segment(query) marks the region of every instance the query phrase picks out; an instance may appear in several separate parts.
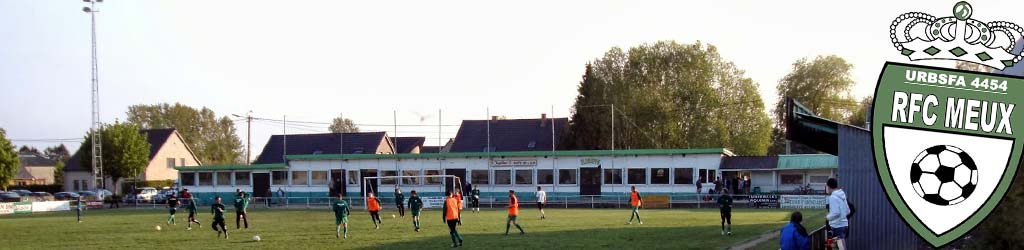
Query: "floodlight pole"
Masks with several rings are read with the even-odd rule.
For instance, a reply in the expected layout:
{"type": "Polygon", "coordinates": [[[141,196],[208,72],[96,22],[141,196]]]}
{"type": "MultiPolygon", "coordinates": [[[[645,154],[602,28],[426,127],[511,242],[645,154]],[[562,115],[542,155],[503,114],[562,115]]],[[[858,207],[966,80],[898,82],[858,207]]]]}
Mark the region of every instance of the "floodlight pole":
{"type": "Polygon", "coordinates": [[[88,7],[83,7],[83,11],[90,14],[91,22],[91,76],[92,116],[92,121],[90,131],[92,136],[91,145],[92,159],[91,163],[94,176],[98,181],[94,182],[105,189],[105,182],[102,172],[102,152],[101,133],[102,125],[100,116],[98,74],[98,70],[96,24],[95,13],[99,11],[96,9],[95,4],[103,0],[83,0],[91,5],[88,7]]]}

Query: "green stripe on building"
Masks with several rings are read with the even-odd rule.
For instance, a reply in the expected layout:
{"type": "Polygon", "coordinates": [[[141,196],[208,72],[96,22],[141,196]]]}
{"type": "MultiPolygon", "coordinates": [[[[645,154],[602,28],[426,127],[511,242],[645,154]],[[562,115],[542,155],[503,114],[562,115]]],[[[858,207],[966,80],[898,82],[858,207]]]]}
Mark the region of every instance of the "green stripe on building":
{"type": "Polygon", "coordinates": [[[779,155],[778,165],[777,169],[782,170],[816,169],[838,169],[838,157],[833,155],[825,154],[813,154],[811,155],[779,155]]]}

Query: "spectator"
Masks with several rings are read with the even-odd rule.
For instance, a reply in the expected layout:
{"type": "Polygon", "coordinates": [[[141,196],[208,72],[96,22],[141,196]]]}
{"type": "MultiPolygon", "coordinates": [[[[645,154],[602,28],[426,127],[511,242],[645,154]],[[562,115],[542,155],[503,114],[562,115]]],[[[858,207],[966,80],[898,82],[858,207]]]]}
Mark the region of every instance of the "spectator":
{"type": "Polygon", "coordinates": [[[781,231],[780,236],[780,250],[809,250],[811,242],[806,229],[801,225],[802,219],[802,214],[798,211],[792,213],[790,223],[785,226],[781,231]]]}
{"type": "Polygon", "coordinates": [[[722,186],[722,182],[719,177],[716,177],[715,181],[714,182],[714,193],[718,193],[720,189],[721,191],[722,186]]]}
{"type": "Polygon", "coordinates": [[[832,229],[833,235],[841,240],[845,240],[849,224],[847,218],[850,213],[846,193],[838,187],[838,181],[834,178],[830,178],[827,182],[826,192],[830,194],[827,204],[829,213],[826,216],[828,224],[832,229]]]}
{"type": "Polygon", "coordinates": [[[699,178],[697,182],[696,181],[696,186],[698,197],[701,194],[702,190],[702,183],[704,182],[703,178],[699,178]]]}

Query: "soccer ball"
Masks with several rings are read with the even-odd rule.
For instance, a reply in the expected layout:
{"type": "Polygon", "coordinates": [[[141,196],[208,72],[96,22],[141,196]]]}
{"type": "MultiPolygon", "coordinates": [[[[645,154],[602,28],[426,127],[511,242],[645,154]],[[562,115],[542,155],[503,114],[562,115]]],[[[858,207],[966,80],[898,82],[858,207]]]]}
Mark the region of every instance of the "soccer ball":
{"type": "Polygon", "coordinates": [[[396,215],[394,214],[392,214],[392,218],[396,218],[396,215]]]}
{"type": "Polygon", "coordinates": [[[933,204],[942,206],[955,205],[969,198],[978,185],[978,169],[972,157],[961,149],[951,145],[936,145],[922,151],[915,159],[910,170],[910,180],[916,193],[922,198],[933,204]]]}
{"type": "Polygon", "coordinates": [[[252,239],[252,240],[257,242],[261,241],[261,237],[258,235],[254,235],[252,239]]]}
{"type": "Polygon", "coordinates": [[[162,228],[158,225],[156,225],[155,228],[155,230],[160,231],[161,229],[162,228]]]}

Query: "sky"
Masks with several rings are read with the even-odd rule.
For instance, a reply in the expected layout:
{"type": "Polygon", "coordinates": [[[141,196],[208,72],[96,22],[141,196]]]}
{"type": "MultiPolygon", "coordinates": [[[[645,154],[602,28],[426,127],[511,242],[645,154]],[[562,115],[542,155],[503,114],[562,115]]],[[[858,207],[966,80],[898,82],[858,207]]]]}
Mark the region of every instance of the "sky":
{"type": "MultiPolygon", "coordinates": [[[[899,14],[915,11],[950,17],[954,1],[517,1],[498,3],[479,1],[107,1],[98,5],[97,22],[101,114],[103,122],[124,121],[130,104],[180,103],[195,107],[207,107],[222,116],[235,114],[298,121],[327,122],[341,114],[361,125],[362,130],[396,132],[392,124],[409,125],[438,125],[454,125],[465,119],[486,119],[488,114],[516,118],[537,118],[542,112],[557,117],[568,117],[585,64],[615,46],[625,48],[666,39],[689,44],[698,41],[716,46],[722,56],[744,70],[758,85],[767,107],[777,100],[775,86],[799,58],[838,54],[854,65],[855,97],[870,96],[884,61],[908,62],[892,46],[887,28],[899,14]]],[[[0,125],[15,144],[42,148],[63,142],[74,151],[90,125],[90,20],[81,1],[35,0],[0,0],[0,125]]],[[[1024,21],[1022,1],[973,1],[974,18],[984,21],[1024,21]]],[[[428,146],[455,136],[458,126],[427,126],[398,126],[397,136],[426,136],[428,146]]],[[[252,145],[255,157],[272,134],[284,133],[280,123],[258,122],[252,124],[252,145]]],[[[307,124],[287,127],[288,134],[326,132],[326,125],[307,124]]],[[[240,138],[245,143],[246,123],[236,122],[240,138]]],[[[951,66],[947,61],[919,64],[951,66]]]]}

